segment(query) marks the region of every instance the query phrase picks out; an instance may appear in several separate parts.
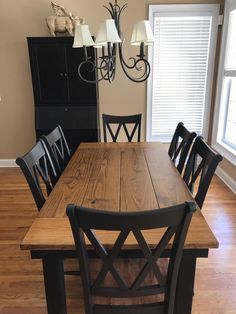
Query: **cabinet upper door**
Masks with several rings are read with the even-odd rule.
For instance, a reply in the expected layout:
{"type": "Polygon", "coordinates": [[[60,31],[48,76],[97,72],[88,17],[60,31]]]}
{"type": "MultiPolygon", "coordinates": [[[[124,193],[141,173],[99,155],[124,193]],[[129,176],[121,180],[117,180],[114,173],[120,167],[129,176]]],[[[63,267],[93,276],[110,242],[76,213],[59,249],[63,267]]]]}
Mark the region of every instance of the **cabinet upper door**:
{"type": "Polygon", "coordinates": [[[35,71],[33,78],[34,91],[35,97],[35,101],[36,105],[40,106],[57,105],[64,105],[68,103],[68,84],[66,60],[66,47],[59,44],[38,44],[32,47],[31,56],[31,69],[33,64],[33,71],[35,71]]]}
{"type": "MultiPolygon", "coordinates": [[[[88,83],[84,81],[79,77],[78,72],[78,67],[80,63],[84,61],[84,53],[82,48],[72,48],[72,46],[67,46],[66,52],[66,56],[68,72],[69,97],[69,104],[73,106],[83,106],[87,105],[96,106],[97,100],[97,85],[94,83],[88,83]]],[[[95,80],[96,74],[94,70],[94,72],[90,72],[83,68],[86,79],[95,80]]],[[[94,59],[94,48],[89,46],[88,51],[88,56],[90,56],[92,61],[94,59]]]]}

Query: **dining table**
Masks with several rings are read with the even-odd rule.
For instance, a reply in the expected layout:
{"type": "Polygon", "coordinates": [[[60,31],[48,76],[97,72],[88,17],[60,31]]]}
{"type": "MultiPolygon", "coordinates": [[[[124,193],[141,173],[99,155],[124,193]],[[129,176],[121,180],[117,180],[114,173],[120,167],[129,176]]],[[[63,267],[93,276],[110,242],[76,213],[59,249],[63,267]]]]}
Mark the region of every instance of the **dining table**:
{"type": "MultiPolygon", "coordinates": [[[[158,142],[139,142],[137,143],[81,143],[72,157],[39,213],[29,229],[21,243],[21,249],[30,251],[32,259],[41,259],[42,261],[48,314],[67,314],[64,271],[64,260],[77,257],[70,225],[66,212],[67,204],[74,204],[85,207],[119,212],[141,211],[162,208],[194,200],[184,181],[170,158],[164,145],[158,142]]],[[[174,314],[191,314],[196,264],[198,258],[208,258],[209,249],[216,249],[219,244],[199,208],[193,215],[186,240],[178,276],[174,314]]],[[[124,256],[138,259],[140,250],[133,238],[128,238],[123,249],[124,256]]],[[[102,231],[97,233],[105,247],[109,250],[115,240],[115,235],[110,231],[102,231]]],[[[157,230],[149,230],[146,235],[146,239],[150,247],[155,247],[160,237],[157,230]]],[[[164,252],[163,257],[168,257],[168,247],[164,252]]]]}

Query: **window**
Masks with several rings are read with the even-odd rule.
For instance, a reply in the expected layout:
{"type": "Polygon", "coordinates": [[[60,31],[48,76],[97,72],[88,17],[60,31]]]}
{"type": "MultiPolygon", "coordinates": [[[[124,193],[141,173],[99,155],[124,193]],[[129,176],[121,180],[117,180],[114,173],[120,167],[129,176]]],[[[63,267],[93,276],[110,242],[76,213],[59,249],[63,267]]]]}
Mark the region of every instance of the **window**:
{"type": "Polygon", "coordinates": [[[222,42],[218,80],[216,103],[213,134],[213,147],[217,150],[224,156],[236,165],[236,42],[235,38],[236,30],[236,0],[233,1],[226,1],[226,5],[225,9],[222,42]]]}
{"type": "Polygon", "coordinates": [[[170,142],[178,122],[182,121],[189,130],[195,131],[199,134],[207,135],[208,117],[210,105],[214,60],[218,23],[219,5],[200,4],[202,5],[149,5],[149,16],[150,22],[153,27],[155,42],[149,51],[150,61],[152,65],[152,74],[149,79],[148,84],[147,134],[147,141],[158,140],[165,142],[170,142]]]}
{"type": "Polygon", "coordinates": [[[230,146],[234,149],[236,150],[236,79],[231,77],[232,78],[228,78],[228,94],[227,109],[227,113],[225,117],[224,126],[224,131],[222,140],[226,143],[225,144],[230,146]]]}

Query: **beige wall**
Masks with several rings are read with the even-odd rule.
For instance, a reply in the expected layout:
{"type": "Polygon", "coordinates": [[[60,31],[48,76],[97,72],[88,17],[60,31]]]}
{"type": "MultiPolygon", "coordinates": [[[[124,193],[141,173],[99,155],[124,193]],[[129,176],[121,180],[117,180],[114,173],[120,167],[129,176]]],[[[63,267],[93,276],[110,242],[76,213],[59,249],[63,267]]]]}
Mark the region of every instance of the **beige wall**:
{"type": "MultiPolygon", "coordinates": [[[[34,110],[32,89],[27,46],[26,39],[27,36],[48,36],[48,30],[45,23],[45,17],[51,13],[50,0],[39,0],[35,1],[29,0],[0,0],[0,95],[2,99],[0,103],[0,159],[10,159],[22,154],[28,150],[35,143],[34,120],[34,110]]],[[[116,81],[111,85],[102,82],[99,89],[100,95],[100,113],[104,112],[114,114],[131,114],[141,112],[145,122],[146,108],[146,83],[136,84],[126,79],[118,68],[116,81]]],[[[148,14],[148,4],[167,3],[223,3],[223,0],[195,1],[168,1],[128,0],[128,7],[122,17],[122,23],[124,35],[126,39],[126,53],[127,57],[136,54],[137,50],[130,47],[129,42],[132,30],[132,25],[138,20],[147,18],[148,14]]],[[[85,17],[91,28],[91,32],[95,34],[101,20],[107,18],[108,14],[103,6],[107,2],[103,0],[94,1],[90,0],[57,0],[60,4],[65,6],[75,14],[81,17],[85,17]]],[[[236,172],[234,167],[229,163],[224,162],[224,168],[231,173],[236,172]]],[[[145,138],[145,124],[143,123],[142,137],[145,138]]],[[[120,1],[121,4],[126,1],[120,1]]]]}

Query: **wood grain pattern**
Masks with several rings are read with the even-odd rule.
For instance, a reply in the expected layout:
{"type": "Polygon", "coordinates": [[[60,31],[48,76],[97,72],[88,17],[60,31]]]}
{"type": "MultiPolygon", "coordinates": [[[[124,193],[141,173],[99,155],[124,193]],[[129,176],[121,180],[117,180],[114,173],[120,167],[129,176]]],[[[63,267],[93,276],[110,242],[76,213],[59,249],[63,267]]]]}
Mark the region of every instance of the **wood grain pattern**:
{"type": "Polygon", "coordinates": [[[65,215],[66,206],[70,203],[74,203],[79,205],[83,205],[82,204],[87,187],[91,176],[95,168],[93,167],[95,160],[99,158],[99,152],[91,151],[81,151],[77,154],[74,154],[70,162],[64,171],[57,183],[39,214],[39,217],[64,217],[65,215]]]}
{"type": "MultiPolygon", "coordinates": [[[[36,260],[31,260],[29,252],[20,250],[19,246],[27,231],[36,217],[38,212],[26,182],[20,170],[16,168],[0,169],[0,283],[0,314],[47,314],[41,262],[36,260]]],[[[215,250],[210,250],[209,259],[198,259],[197,266],[192,314],[236,314],[236,265],[235,261],[236,255],[236,197],[216,176],[212,182],[202,211],[207,221],[220,243],[220,247],[215,250]]],[[[68,310],[68,314],[84,314],[83,308],[82,285],[79,276],[66,276],[66,286],[68,310]]]]}
{"type": "Polygon", "coordinates": [[[150,173],[152,179],[153,185],[158,201],[160,207],[165,207],[174,205],[185,201],[189,201],[193,199],[191,193],[190,193],[176,168],[164,149],[159,148],[153,149],[144,149],[145,154],[150,173]]]}
{"type": "Polygon", "coordinates": [[[98,150],[99,154],[95,160],[93,160],[93,170],[90,176],[87,188],[82,205],[82,206],[92,208],[102,209],[106,210],[119,211],[120,205],[120,154],[113,150],[98,150]]]}
{"type": "Polygon", "coordinates": [[[128,149],[121,149],[121,167],[120,180],[121,198],[120,211],[131,211],[146,210],[150,209],[159,208],[158,202],[156,198],[149,172],[148,168],[146,164],[145,157],[143,150],[139,148],[132,148],[128,149]]]}
{"type": "MultiPolygon", "coordinates": [[[[75,248],[70,226],[67,218],[36,218],[21,245],[22,250],[47,250],[51,249],[60,250],[74,250],[75,248]]],[[[218,243],[202,215],[199,211],[194,217],[192,221],[185,245],[185,249],[192,249],[197,248],[201,249],[210,248],[218,248],[218,243]]],[[[118,235],[118,232],[100,231],[96,231],[97,234],[101,242],[108,248],[112,247],[118,235]]],[[[144,236],[151,247],[155,247],[163,233],[161,230],[149,230],[147,231],[142,231],[144,236]]],[[[129,249],[137,248],[137,243],[133,235],[130,233],[125,243],[124,248],[129,249]]],[[[86,244],[90,245],[89,240],[86,244]]]]}
{"type": "Polygon", "coordinates": [[[116,142],[118,143],[110,142],[106,143],[100,142],[98,143],[81,143],[79,147],[80,150],[85,149],[116,149],[114,150],[121,149],[140,148],[141,146],[144,150],[144,148],[155,148],[163,150],[163,145],[159,142],[140,142],[142,143],[134,142],[116,142]]]}
{"type": "Polygon", "coordinates": [[[184,183],[163,147],[160,143],[145,143],[82,143],[67,167],[47,200],[38,217],[65,217],[66,206],[70,203],[99,209],[127,211],[141,210],[165,207],[193,199],[186,187],[184,183]]]}
{"type": "MultiPolygon", "coordinates": [[[[74,248],[71,232],[65,212],[67,204],[72,203],[83,206],[116,211],[129,211],[150,209],[169,206],[193,199],[186,186],[163,147],[160,143],[90,143],[84,144],[77,150],[68,166],[65,170],[43,208],[39,216],[35,221],[22,243],[20,248],[33,250],[40,249],[59,249],[66,250],[74,248]]],[[[216,248],[218,243],[200,211],[198,211],[193,218],[186,244],[187,248],[216,248]]],[[[115,239],[113,234],[106,232],[103,239],[105,244],[109,245],[115,239]]],[[[150,231],[150,244],[156,244],[159,234],[153,235],[150,231]]],[[[127,247],[135,247],[134,238],[126,242],[127,247]]]]}

